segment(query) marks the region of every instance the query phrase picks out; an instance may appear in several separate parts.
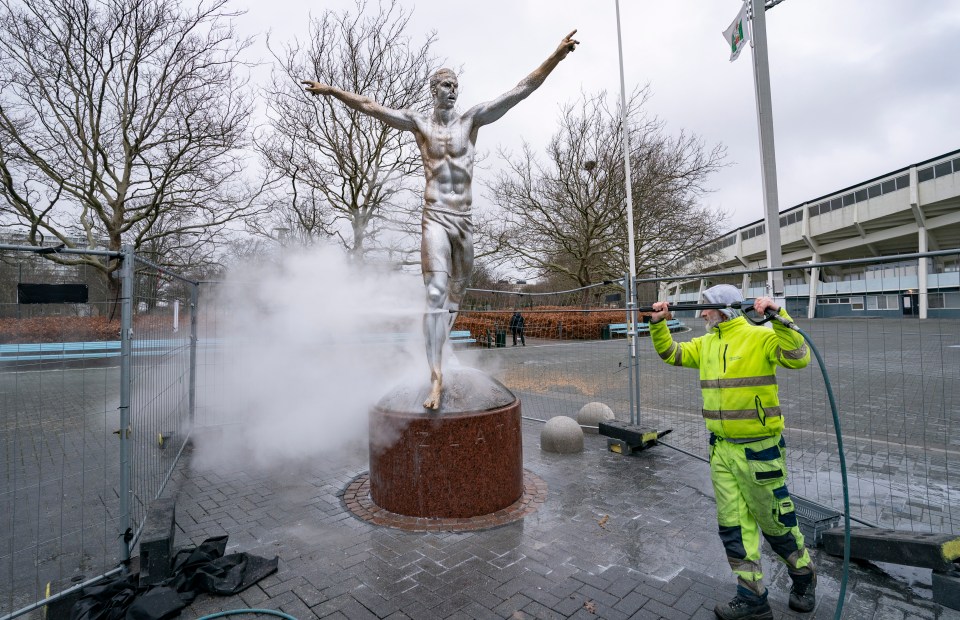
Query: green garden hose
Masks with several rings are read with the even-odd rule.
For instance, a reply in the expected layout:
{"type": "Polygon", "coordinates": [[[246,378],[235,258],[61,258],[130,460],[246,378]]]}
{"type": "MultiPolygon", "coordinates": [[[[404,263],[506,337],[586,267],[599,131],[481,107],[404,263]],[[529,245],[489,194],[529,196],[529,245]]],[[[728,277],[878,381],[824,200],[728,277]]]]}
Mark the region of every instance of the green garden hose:
{"type": "Polygon", "coordinates": [[[844,601],[849,572],[850,546],[850,516],[848,483],[839,414],[831,384],[822,356],[813,343],[812,339],[794,323],[776,313],[769,311],[766,315],[800,334],[810,347],[818,362],[823,377],[825,389],[831,408],[836,436],[843,494],[844,534],[844,549],[840,587],[834,620],[840,620],[844,601]]]}
{"type": "Polygon", "coordinates": [[[218,618],[234,615],[249,614],[271,615],[289,620],[298,620],[290,615],[276,610],[262,609],[234,609],[236,610],[231,610],[219,612],[213,614],[202,616],[196,620],[211,620],[218,618]]]}

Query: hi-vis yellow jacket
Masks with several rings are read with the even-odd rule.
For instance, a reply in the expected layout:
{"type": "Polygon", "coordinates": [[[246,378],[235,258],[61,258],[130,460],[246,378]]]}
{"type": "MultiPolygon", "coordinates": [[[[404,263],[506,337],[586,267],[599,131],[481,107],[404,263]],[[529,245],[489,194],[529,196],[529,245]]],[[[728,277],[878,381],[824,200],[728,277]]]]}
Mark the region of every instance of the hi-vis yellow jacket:
{"type": "MultiPolygon", "coordinates": [[[[650,333],[655,348],[662,359],[669,364],[699,369],[703,401],[702,413],[709,431],[722,438],[738,439],[771,437],[781,433],[783,426],[776,377],[776,366],[795,369],[806,367],[811,355],[801,335],[774,321],[773,330],[753,325],[742,316],[721,323],[704,336],[680,344],[674,341],[664,321],[650,325],[650,333]]],[[[779,316],[790,318],[782,307],[779,316]]]]}

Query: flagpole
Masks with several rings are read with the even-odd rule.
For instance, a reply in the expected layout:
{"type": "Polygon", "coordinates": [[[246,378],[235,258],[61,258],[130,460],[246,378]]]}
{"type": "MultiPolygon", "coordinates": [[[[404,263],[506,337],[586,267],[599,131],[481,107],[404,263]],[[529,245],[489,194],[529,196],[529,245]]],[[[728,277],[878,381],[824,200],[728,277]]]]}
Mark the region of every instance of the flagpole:
{"type": "MultiPolygon", "coordinates": [[[[780,232],[778,195],[771,94],[765,20],[765,0],[747,0],[751,6],[753,61],[753,67],[760,147],[767,247],[767,267],[773,269],[783,266],[780,232]]],[[[781,301],[784,295],[783,271],[770,271],[768,277],[769,295],[781,301]]]]}

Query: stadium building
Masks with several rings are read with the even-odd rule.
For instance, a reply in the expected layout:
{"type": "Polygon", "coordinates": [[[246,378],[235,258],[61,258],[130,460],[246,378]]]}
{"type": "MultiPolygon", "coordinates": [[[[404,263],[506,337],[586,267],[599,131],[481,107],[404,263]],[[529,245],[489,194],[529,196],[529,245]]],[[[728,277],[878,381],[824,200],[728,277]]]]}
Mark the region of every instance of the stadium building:
{"type": "MultiPolygon", "coordinates": [[[[784,272],[784,291],[788,311],[795,316],[820,317],[854,316],[960,318],[960,149],[893,171],[782,211],[779,218],[784,272]],[[954,250],[950,255],[895,260],[898,255],[954,250]],[[863,258],[855,263],[813,269],[806,265],[863,258]]],[[[670,302],[696,302],[702,289],[722,281],[740,285],[746,298],[769,294],[766,273],[721,277],[720,272],[734,272],[767,267],[765,221],[759,220],[717,238],[702,248],[709,257],[710,269],[703,273],[718,273],[718,277],[694,278],[666,285],[670,302]]],[[[679,273],[693,273],[700,261],[692,256],[680,262],[679,273]]]]}

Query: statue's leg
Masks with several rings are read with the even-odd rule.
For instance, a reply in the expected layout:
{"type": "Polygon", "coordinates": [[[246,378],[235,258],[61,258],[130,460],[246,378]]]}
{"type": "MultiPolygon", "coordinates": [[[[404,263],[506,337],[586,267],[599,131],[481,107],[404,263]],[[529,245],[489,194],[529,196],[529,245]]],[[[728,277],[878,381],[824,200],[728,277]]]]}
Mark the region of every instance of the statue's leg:
{"type": "Polygon", "coordinates": [[[440,397],[442,390],[442,350],[449,331],[451,312],[447,310],[448,288],[448,276],[446,272],[424,272],[427,296],[427,311],[424,316],[424,331],[427,359],[431,374],[431,391],[423,405],[427,409],[438,409],[440,405],[440,397]]]}
{"type": "Polygon", "coordinates": [[[447,298],[444,303],[448,312],[447,317],[446,334],[451,331],[457,318],[459,309],[466,292],[472,272],[473,265],[472,222],[469,217],[462,217],[455,221],[456,225],[450,232],[449,238],[450,250],[450,270],[447,285],[447,298]]]}
{"type": "Polygon", "coordinates": [[[430,398],[423,406],[435,409],[439,407],[439,397],[442,387],[441,362],[442,348],[456,320],[459,308],[467,288],[473,265],[472,224],[468,216],[450,220],[442,246],[446,254],[446,265],[449,272],[436,272],[434,282],[441,283],[442,296],[432,300],[431,282],[427,282],[428,294],[428,306],[432,308],[436,307],[442,310],[437,319],[433,327],[438,335],[433,353],[436,357],[436,369],[431,365],[432,377],[437,377],[432,381],[433,387],[430,398]]]}
{"type": "Polygon", "coordinates": [[[424,319],[424,328],[427,357],[431,372],[431,391],[423,406],[429,409],[439,409],[443,383],[442,376],[442,350],[453,324],[471,274],[473,262],[472,233],[472,223],[469,217],[430,212],[425,210],[422,225],[421,262],[427,293],[427,313],[424,319]]]}
{"type": "Polygon", "coordinates": [[[465,217],[457,223],[459,224],[455,235],[451,236],[450,242],[451,252],[450,279],[448,287],[448,296],[447,307],[450,311],[449,324],[451,330],[457,316],[457,312],[464,297],[472,274],[474,258],[472,238],[472,222],[469,217],[465,217]]]}
{"type": "Polygon", "coordinates": [[[448,324],[446,308],[451,257],[450,243],[444,214],[432,212],[425,208],[422,223],[421,254],[421,266],[426,292],[427,308],[423,323],[427,360],[431,374],[431,386],[430,393],[422,406],[428,409],[439,409],[442,386],[442,349],[448,333],[448,324]]]}

